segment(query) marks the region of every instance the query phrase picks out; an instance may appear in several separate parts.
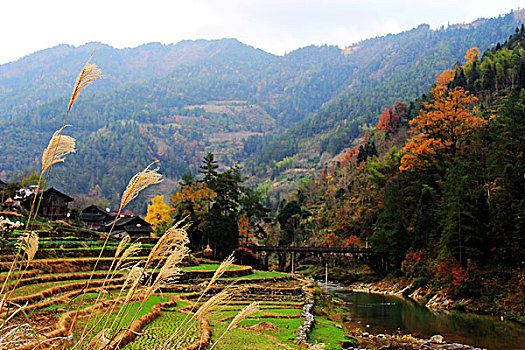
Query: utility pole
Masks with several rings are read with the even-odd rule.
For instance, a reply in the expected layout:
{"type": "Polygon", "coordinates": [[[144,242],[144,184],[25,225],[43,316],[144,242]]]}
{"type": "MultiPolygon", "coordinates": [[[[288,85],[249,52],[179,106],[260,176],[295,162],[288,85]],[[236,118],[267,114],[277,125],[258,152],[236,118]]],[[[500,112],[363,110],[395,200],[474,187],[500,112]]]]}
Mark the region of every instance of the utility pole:
{"type": "Polygon", "coordinates": [[[291,272],[293,276],[294,273],[294,269],[295,255],[295,251],[292,251],[291,254],[291,272]]]}
{"type": "Polygon", "coordinates": [[[326,259],[325,262],[325,287],[328,283],[328,259],[326,259]]]}

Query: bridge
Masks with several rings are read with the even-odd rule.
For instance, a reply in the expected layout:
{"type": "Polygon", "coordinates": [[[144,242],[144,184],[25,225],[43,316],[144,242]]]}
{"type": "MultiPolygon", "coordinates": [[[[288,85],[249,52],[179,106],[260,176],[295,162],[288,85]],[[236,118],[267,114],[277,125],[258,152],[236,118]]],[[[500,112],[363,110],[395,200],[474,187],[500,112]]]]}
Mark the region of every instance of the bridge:
{"type": "Polygon", "coordinates": [[[260,253],[261,256],[262,268],[267,269],[269,265],[269,258],[271,254],[277,254],[279,261],[279,271],[285,272],[290,271],[294,273],[295,266],[312,259],[320,257],[335,256],[347,256],[363,262],[371,267],[372,269],[381,274],[386,274],[388,271],[388,262],[386,254],[375,251],[371,248],[345,247],[326,247],[314,246],[310,247],[292,246],[264,246],[246,245],[245,247],[255,253],[260,253]],[[287,268],[288,254],[290,257],[290,263],[287,268]]]}

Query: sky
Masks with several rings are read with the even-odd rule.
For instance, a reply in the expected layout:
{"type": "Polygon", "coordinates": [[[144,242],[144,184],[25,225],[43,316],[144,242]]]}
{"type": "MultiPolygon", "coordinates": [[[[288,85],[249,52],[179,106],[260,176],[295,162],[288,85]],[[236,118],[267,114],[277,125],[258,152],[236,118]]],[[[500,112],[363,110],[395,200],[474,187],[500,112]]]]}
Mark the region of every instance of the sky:
{"type": "Polygon", "coordinates": [[[0,4],[0,65],[37,51],[61,44],[81,45],[87,42],[98,41],[118,48],[133,47],[149,42],[174,43],[188,39],[209,39],[236,38],[242,42],[278,55],[312,44],[333,44],[343,48],[365,39],[408,30],[424,23],[436,28],[450,24],[471,22],[481,17],[493,17],[521,8],[525,8],[525,1],[509,0],[280,0],[94,0],[87,1],[68,0],[2,0],[0,4]]]}

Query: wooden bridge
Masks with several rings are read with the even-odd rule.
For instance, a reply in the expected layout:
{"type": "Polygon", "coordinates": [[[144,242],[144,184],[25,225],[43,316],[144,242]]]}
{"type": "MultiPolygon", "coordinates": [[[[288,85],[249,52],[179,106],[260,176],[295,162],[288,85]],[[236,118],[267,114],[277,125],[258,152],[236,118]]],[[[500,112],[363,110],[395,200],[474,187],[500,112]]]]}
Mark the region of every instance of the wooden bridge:
{"type": "Polygon", "coordinates": [[[388,271],[388,261],[385,253],[377,252],[370,248],[346,247],[323,247],[317,246],[311,247],[289,246],[263,246],[247,245],[245,247],[255,253],[259,253],[261,257],[262,268],[267,270],[269,263],[269,258],[271,254],[277,254],[279,261],[279,271],[285,272],[289,271],[294,272],[295,266],[312,259],[317,258],[337,255],[350,257],[363,262],[368,265],[377,272],[385,275],[388,271]],[[288,255],[290,255],[290,263],[287,267],[288,255]]]}

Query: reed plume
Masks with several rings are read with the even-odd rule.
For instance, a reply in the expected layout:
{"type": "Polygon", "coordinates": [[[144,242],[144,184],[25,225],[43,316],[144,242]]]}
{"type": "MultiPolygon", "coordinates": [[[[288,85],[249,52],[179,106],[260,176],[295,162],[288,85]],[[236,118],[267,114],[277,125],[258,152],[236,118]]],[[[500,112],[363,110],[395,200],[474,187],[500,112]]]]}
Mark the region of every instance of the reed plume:
{"type": "Polygon", "coordinates": [[[49,142],[48,146],[44,151],[42,157],[42,173],[47,169],[54,164],[65,161],[65,156],[70,153],[75,153],[76,140],[69,136],[61,135],[63,128],[69,126],[68,124],[55,132],[49,142]]]}
{"type": "Polygon", "coordinates": [[[17,244],[19,249],[23,250],[27,257],[27,263],[26,268],[33,259],[38,249],[39,238],[37,233],[30,231],[32,232],[26,232],[23,236],[19,238],[19,242],[17,244]]]}
{"type": "Polygon", "coordinates": [[[121,257],[120,257],[115,269],[118,270],[130,265],[126,264],[125,264],[127,259],[133,256],[138,254],[141,250],[141,244],[140,242],[136,242],[134,243],[133,243],[123,252],[121,257]]]}
{"type": "Polygon", "coordinates": [[[197,311],[194,316],[195,319],[202,319],[214,310],[217,306],[226,301],[231,299],[245,290],[247,288],[241,287],[234,287],[231,285],[229,285],[220,292],[214,295],[207,300],[197,311]]]}
{"type": "Polygon", "coordinates": [[[74,103],[82,90],[98,78],[102,77],[102,71],[94,64],[89,63],[93,55],[93,52],[91,55],[78,76],[71,96],[67,111],[69,113],[74,103]]]}
{"type": "Polygon", "coordinates": [[[124,289],[128,286],[134,284],[138,284],[138,283],[142,277],[144,270],[144,269],[138,266],[138,262],[136,265],[132,267],[132,268],[128,274],[124,283],[122,289],[124,289]]]}
{"type": "MultiPolygon", "coordinates": [[[[193,306],[191,308],[190,312],[186,315],[184,319],[179,325],[172,336],[170,336],[170,342],[176,336],[181,329],[182,329],[195,318],[195,315],[188,320],[189,315],[194,309],[196,305],[200,302],[203,297],[211,287],[216,281],[217,279],[221,277],[224,272],[232,265],[235,260],[232,254],[225,259],[220,265],[215,272],[212,278],[193,306]]],[[[167,348],[162,348],[165,349],[167,348]]]]}
{"type": "Polygon", "coordinates": [[[157,160],[149,165],[142,171],[133,176],[133,177],[128,184],[127,187],[123,193],[119,210],[119,212],[132,200],[137,197],[140,192],[147,187],[151,185],[159,183],[163,181],[162,175],[156,172],[161,168],[158,167],[154,169],[149,169],[152,165],[158,162],[157,160]]]}
{"type": "Polygon", "coordinates": [[[118,257],[123,250],[125,246],[129,243],[131,239],[129,236],[126,236],[120,241],[115,254],[115,257],[118,257]]]}
{"type": "Polygon", "coordinates": [[[212,278],[208,284],[208,285],[204,291],[203,294],[205,294],[208,289],[214,284],[217,279],[221,277],[224,273],[235,261],[235,259],[232,252],[232,254],[225,259],[220,265],[215,272],[212,278]]]}
{"type": "Polygon", "coordinates": [[[175,283],[178,278],[182,273],[182,270],[178,266],[182,261],[189,253],[189,249],[186,247],[182,247],[181,249],[177,249],[172,252],[168,257],[165,262],[163,266],[160,270],[153,284],[149,287],[148,294],[150,295],[156,290],[160,288],[170,287],[175,283]]]}
{"type": "Polygon", "coordinates": [[[189,242],[189,240],[186,229],[189,224],[184,225],[183,227],[178,227],[183,223],[184,219],[174,225],[165,232],[152,249],[148,257],[148,261],[154,260],[168,255],[175,247],[185,247],[189,242]]]}
{"type": "MultiPolygon", "coordinates": [[[[158,173],[159,167],[152,170],[149,167],[158,161],[155,161],[149,165],[142,171],[133,176],[123,194],[117,216],[115,218],[109,232],[107,234],[101,250],[92,270],[90,277],[87,282],[88,286],[91,281],[100,261],[101,257],[120,214],[123,208],[132,200],[137,197],[140,192],[141,191],[150,185],[158,183],[162,181],[162,175],[158,173]]],[[[69,332],[73,329],[77,320],[80,310],[80,306],[83,304],[86,293],[86,289],[82,295],[80,302],[72,322],[70,323],[69,332]]],[[[137,289],[138,281],[133,284],[133,285],[126,299],[126,304],[131,298],[131,292],[137,289]]],[[[65,348],[67,342],[64,343],[62,350],[65,348]]],[[[141,276],[144,275],[142,271],[141,276]]],[[[104,283],[105,284],[107,277],[104,283]]],[[[80,76],[82,75],[82,71],[80,76]]]]}
{"type": "Polygon", "coordinates": [[[109,330],[110,329],[105,328],[94,336],[91,340],[88,345],[88,348],[92,348],[96,350],[100,350],[104,348],[108,345],[109,341],[109,340],[106,335],[109,330]]]}
{"type": "Polygon", "coordinates": [[[251,315],[261,310],[258,302],[252,302],[252,303],[241,310],[234,318],[223,333],[221,335],[215,342],[211,347],[210,350],[212,350],[216,345],[224,336],[225,334],[233,328],[241,321],[251,315]]]}
{"type": "Polygon", "coordinates": [[[258,302],[252,302],[251,304],[247,306],[237,314],[228,327],[227,326],[226,332],[230,330],[242,320],[255,313],[261,310],[258,302]]]}

